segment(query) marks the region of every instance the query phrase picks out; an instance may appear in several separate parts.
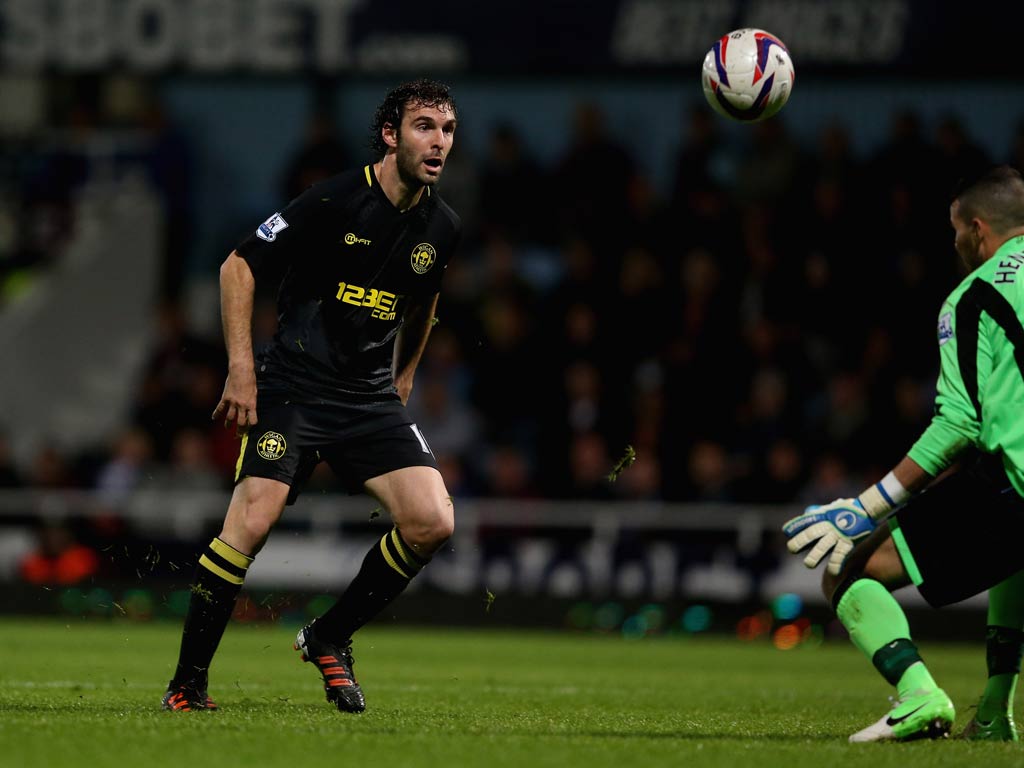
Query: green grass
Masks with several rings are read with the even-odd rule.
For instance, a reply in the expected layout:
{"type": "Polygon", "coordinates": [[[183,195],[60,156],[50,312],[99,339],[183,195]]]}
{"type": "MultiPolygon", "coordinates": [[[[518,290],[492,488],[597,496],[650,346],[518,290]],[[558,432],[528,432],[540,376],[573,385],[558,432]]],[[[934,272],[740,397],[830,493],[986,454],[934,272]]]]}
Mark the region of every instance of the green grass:
{"type": "MultiPolygon", "coordinates": [[[[724,638],[669,638],[634,640],[584,635],[412,629],[366,629],[356,639],[357,670],[369,704],[362,716],[342,715],[325,703],[316,671],[290,651],[294,628],[233,626],[228,631],[212,671],[211,692],[222,708],[216,713],[166,713],[158,705],[176,657],[179,625],[104,622],[0,620],[0,764],[7,766],[270,766],[488,766],[586,766],[864,766],[1020,766],[1024,745],[945,742],[849,746],[846,736],[883,715],[890,690],[853,648],[841,642],[783,652],[766,642],[744,643],[724,638]]],[[[967,719],[984,679],[984,647],[923,645],[922,652],[958,706],[958,730],[967,719]]]]}

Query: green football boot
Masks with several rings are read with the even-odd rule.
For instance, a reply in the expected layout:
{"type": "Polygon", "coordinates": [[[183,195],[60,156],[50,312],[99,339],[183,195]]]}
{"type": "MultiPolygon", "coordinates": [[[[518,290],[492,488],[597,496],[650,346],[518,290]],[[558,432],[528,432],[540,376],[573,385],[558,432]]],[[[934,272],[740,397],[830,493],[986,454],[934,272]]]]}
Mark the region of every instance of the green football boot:
{"type": "Polygon", "coordinates": [[[981,721],[976,714],[960,734],[960,738],[968,740],[991,741],[1018,741],[1019,739],[1012,716],[1008,714],[1000,714],[988,721],[981,721]]]}
{"type": "Polygon", "coordinates": [[[937,739],[947,737],[955,719],[955,708],[946,693],[939,688],[933,691],[917,694],[901,700],[897,700],[890,712],[876,723],[852,735],[849,740],[853,743],[884,741],[906,741],[923,738],[937,739]]]}

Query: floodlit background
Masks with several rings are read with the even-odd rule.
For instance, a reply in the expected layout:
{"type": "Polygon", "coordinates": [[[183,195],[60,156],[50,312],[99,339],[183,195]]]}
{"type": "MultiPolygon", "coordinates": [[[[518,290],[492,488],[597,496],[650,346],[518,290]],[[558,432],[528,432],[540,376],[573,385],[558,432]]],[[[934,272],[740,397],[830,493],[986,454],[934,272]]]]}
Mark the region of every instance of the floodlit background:
{"type": "MultiPolygon", "coordinates": [[[[572,0],[542,3],[379,3],[366,0],[10,0],[0,5],[0,570],[7,612],[180,618],[198,548],[219,531],[240,443],[210,418],[225,376],[216,280],[219,264],[240,240],[312,181],[368,161],[368,122],[385,91],[399,81],[426,74],[451,84],[461,113],[455,148],[439,190],[463,218],[467,237],[447,273],[435,327],[409,404],[440,463],[459,516],[456,536],[383,621],[527,624],[639,635],[717,630],[749,637],[772,632],[786,646],[832,632],[817,595],[817,576],[786,555],[777,525],[804,505],[858,492],[896,463],[929,420],[937,371],[935,322],[942,299],[960,277],[948,221],[948,192],[959,176],[985,161],[1024,165],[1024,95],[1015,48],[992,33],[993,14],[962,18],[955,2],[572,0]],[[786,41],[797,69],[793,98],[778,117],[757,125],[729,124],[706,109],[698,79],[703,52],[722,34],[740,26],[764,27],[786,41]],[[631,449],[637,460],[609,480],[631,449]]],[[[344,496],[328,471],[316,474],[251,570],[238,618],[262,621],[315,614],[354,574],[365,550],[387,525],[370,498],[344,496]]],[[[257,344],[270,340],[276,323],[273,290],[262,290],[253,324],[257,344]]],[[[943,631],[980,638],[982,598],[948,619],[943,631]]]]}

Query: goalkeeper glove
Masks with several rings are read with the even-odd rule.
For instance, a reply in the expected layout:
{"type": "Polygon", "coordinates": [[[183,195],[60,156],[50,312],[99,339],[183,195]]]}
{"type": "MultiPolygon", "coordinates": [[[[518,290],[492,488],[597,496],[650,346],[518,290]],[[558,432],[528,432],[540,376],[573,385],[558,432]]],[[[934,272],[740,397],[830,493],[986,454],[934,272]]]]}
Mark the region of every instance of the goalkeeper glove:
{"type": "Polygon", "coordinates": [[[865,511],[860,501],[855,499],[837,499],[826,506],[809,506],[803,514],[793,518],[784,524],[783,531],[788,538],[787,547],[794,554],[814,545],[803,561],[808,568],[815,568],[825,555],[831,551],[827,567],[829,574],[838,575],[844,562],[856,543],[870,534],[876,528],[876,523],[865,511]]]}

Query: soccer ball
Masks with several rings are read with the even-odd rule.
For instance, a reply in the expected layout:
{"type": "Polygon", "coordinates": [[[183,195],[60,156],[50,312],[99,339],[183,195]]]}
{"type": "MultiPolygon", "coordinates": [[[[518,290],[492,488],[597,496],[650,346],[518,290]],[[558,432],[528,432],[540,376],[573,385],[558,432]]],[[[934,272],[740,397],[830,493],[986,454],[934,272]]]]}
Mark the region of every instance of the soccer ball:
{"type": "Polygon", "coordinates": [[[714,110],[725,117],[742,122],[756,122],[776,114],[788,100],[795,77],[794,69],[788,50],[779,38],[760,29],[746,28],[730,32],[715,42],[705,56],[702,69],[702,83],[705,96],[714,110]]]}

